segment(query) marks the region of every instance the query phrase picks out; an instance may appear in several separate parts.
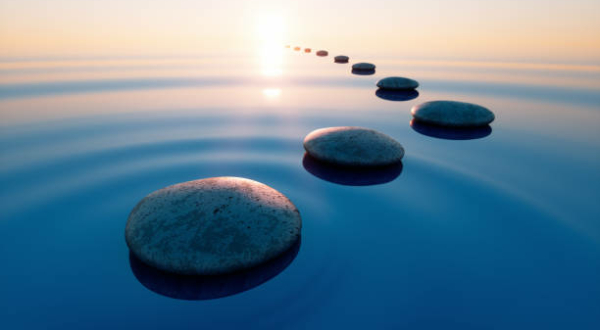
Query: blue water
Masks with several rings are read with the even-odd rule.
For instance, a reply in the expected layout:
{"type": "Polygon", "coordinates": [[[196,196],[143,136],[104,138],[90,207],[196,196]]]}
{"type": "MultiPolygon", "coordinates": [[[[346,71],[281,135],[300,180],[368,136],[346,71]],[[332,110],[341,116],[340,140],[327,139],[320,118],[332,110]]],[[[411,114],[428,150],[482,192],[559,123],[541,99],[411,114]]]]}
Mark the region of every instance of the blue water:
{"type": "Polygon", "coordinates": [[[174,59],[27,60],[7,59],[0,63],[0,320],[1,329],[130,328],[273,328],[277,329],[350,328],[467,329],[599,329],[600,320],[600,68],[427,62],[385,58],[360,58],[378,64],[376,75],[352,76],[349,65],[334,64],[332,59],[285,51],[276,76],[262,75],[265,64],[250,54],[174,59]],[[263,182],[287,195],[300,210],[303,221],[302,242],[280,262],[238,277],[204,279],[187,287],[185,280],[172,282],[132,262],[123,235],[128,214],[140,199],[154,190],[176,183],[214,176],[241,176],[263,182]],[[399,140],[407,152],[401,166],[378,173],[346,172],[320,166],[305,157],[301,140],[315,128],[343,125],[370,126],[399,140]],[[497,120],[488,129],[465,135],[411,125],[411,106],[438,98],[480,103],[495,112],[497,120]],[[375,81],[390,75],[404,75],[420,81],[419,95],[376,95],[375,81]]]}

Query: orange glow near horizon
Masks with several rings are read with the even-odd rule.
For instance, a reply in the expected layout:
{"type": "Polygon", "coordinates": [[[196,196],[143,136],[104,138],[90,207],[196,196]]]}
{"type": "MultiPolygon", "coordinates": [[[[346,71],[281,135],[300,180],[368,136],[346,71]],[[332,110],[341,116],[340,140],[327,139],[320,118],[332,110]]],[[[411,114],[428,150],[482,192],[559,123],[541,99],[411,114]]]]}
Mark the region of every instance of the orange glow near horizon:
{"type": "Polygon", "coordinates": [[[322,1],[308,0],[300,2],[268,0],[245,1],[241,0],[204,1],[178,0],[165,1],[119,0],[91,1],[53,0],[51,7],[43,0],[0,1],[0,57],[43,56],[179,55],[232,52],[260,47],[266,75],[278,75],[278,55],[283,45],[300,43],[304,46],[348,53],[365,53],[408,58],[459,60],[532,61],[578,64],[600,64],[600,3],[596,0],[575,0],[567,2],[556,0],[530,0],[518,2],[495,0],[480,2],[469,0],[424,0],[417,2],[403,2],[392,0],[372,0],[368,6],[353,0],[332,0],[325,6],[322,1]]]}

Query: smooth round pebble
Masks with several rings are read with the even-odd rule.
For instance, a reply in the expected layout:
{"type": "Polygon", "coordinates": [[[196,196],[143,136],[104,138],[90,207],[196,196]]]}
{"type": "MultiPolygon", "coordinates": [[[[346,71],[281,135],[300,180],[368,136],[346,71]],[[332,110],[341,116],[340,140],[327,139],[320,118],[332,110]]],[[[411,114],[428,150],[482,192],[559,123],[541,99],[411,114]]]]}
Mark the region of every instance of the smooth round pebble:
{"type": "Polygon", "coordinates": [[[486,108],[475,104],[453,101],[431,101],[413,107],[411,112],[416,121],[428,124],[449,127],[475,127],[489,125],[495,118],[493,112],[486,108]]]}
{"type": "Polygon", "coordinates": [[[352,68],[353,70],[364,71],[370,71],[375,70],[376,66],[373,64],[364,62],[360,62],[353,65],[352,68]]]}
{"type": "Polygon", "coordinates": [[[393,164],[401,161],[404,154],[404,149],[401,144],[389,136],[377,131],[366,128],[345,126],[347,127],[335,127],[323,128],[313,131],[306,136],[303,143],[305,149],[310,156],[320,161],[343,166],[381,166],[393,164]]]}
{"type": "Polygon", "coordinates": [[[316,52],[316,55],[319,56],[327,56],[328,54],[329,53],[325,50],[320,50],[316,52]]]}
{"type": "Polygon", "coordinates": [[[383,79],[382,79],[377,83],[377,87],[387,90],[411,90],[415,89],[419,87],[419,83],[415,80],[403,77],[388,77],[383,79]]]}
{"type": "Polygon", "coordinates": [[[348,63],[349,59],[349,57],[344,55],[338,55],[340,56],[335,56],[334,61],[334,62],[339,63],[348,63]]]}
{"type": "Polygon", "coordinates": [[[169,272],[188,275],[212,275],[229,273],[253,267],[273,259],[290,248],[300,238],[301,220],[299,212],[288,198],[271,187],[249,179],[233,177],[216,177],[177,184],[156,191],[143,198],[131,212],[125,230],[126,241],[132,253],[143,262],[156,268],[169,272]]]}
{"type": "Polygon", "coordinates": [[[294,47],[295,52],[296,51],[300,51],[301,49],[301,47],[300,47],[296,46],[298,47],[294,47]]]}
{"type": "Polygon", "coordinates": [[[305,48],[304,51],[306,53],[310,53],[311,52],[311,48],[305,48]]]}

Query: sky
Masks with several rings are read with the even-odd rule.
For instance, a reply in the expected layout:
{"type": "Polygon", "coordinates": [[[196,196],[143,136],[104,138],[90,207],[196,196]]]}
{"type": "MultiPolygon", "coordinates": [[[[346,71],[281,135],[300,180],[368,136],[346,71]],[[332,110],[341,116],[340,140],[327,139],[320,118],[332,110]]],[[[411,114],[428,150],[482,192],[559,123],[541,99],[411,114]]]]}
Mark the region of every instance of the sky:
{"type": "Polygon", "coordinates": [[[287,43],[310,47],[406,56],[410,58],[527,61],[600,64],[600,0],[520,0],[422,0],[418,1],[384,0],[357,1],[353,0],[305,0],[301,1],[245,0],[129,0],[0,0],[0,57],[34,56],[125,55],[180,55],[243,50],[267,38],[287,43]]]}

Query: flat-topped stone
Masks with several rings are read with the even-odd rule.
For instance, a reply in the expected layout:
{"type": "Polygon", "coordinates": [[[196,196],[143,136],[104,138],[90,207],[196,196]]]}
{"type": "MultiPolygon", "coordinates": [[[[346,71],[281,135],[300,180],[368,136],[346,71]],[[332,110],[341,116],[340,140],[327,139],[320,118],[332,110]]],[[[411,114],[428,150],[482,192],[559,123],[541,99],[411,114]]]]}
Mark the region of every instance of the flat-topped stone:
{"type": "Polygon", "coordinates": [[[334,57],[334,62],[339,63],[348,63],[349,59],[349,57],[344,55],[339,55],[334,57]]]}
{"type": "Polygon", "coordinates": [[[253,267],[273,259],[290,248],[300,238],[301,220],[299,212],[289,199],[273,188],[252,180],[234,177],[217,177],[180,183],[156,191],[143,198],[131,212],[125,230],[127,244],[134,255],[146,264],[168,272],[189,275],[212,275],[229,273],[253,267]]]}
{"type": "Polygon", "coordinates": [[[319,56],[327,56],[328,54],[329,53],[325,50],[320,50],[316,52],[316,55],[319,56]]]}
{"type": "Polygon", "coordinates": [[[353,64],[352,68],[353,70],[362,71],[371,71],[375,70],[376,66],[374,64],[363,62],[359,62],[361,63],[357,63],[353,64]]]}
{"type": "Polygon", "coordinates": [[[382,79],[377,83],[377,87],[387,90],[411,90],[415,89],[419,87],[419,83],[413,79],[402,77],[388,77],[383,79],[382,79]]]}
{"type": "Polygon", "coordinates": [[[489,109],[475,104],[453,101],[433,101],[418,105],[412,108],[411,112],[416,121],[423,123],[448,127],[475,127],[488,125],[495,119],[495,115],[489,109]]]}
{"type": "Polygon", "coordinates": [[[401,144],[389,136],[375,130],[366,128],[346,126],[347,127],[335,127],[323,128],[313,131],[306,136],[304,140],[304,147],[309,155],[320,161],[343,166],[383,166],[400,162],[404,154],[404,149],[401,144]]]}

